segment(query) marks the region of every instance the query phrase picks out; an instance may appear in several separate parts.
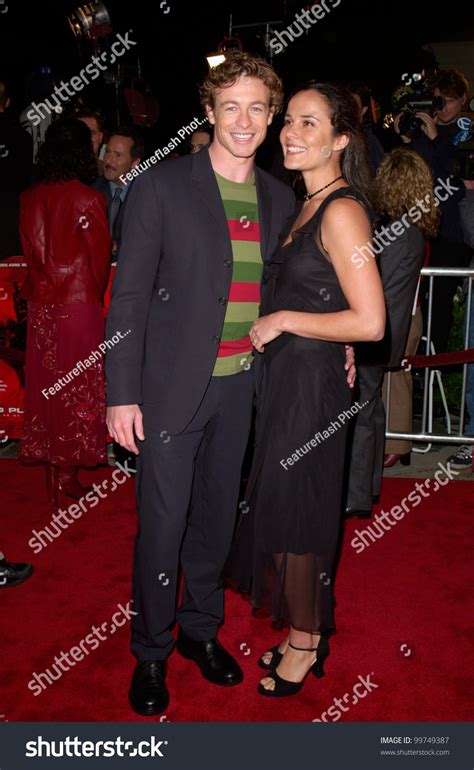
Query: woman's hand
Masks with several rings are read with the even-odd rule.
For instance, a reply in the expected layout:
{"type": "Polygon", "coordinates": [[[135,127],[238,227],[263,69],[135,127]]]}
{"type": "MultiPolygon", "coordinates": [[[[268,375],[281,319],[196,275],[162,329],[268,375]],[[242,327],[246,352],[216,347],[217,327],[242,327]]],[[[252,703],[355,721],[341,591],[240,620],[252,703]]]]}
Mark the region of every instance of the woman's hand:
{"type": "Polygon", "coordinates": [[[281,312],[277,312],[258,318],[254,323],[249,334],[252,344],[259,353],[264,352],[264,345],[270,342],[281,334],[283,330],[281,327],[281,312]]]}
{"type": "Polygon", "coordinates": [[[345,345],[346,360],[345,365],[345,369],[347,372],[347,382],[350,388],[353,389],[355,383],[357,372],[355,364],[355,352],[354,347],[349,345],[345,345]]]}

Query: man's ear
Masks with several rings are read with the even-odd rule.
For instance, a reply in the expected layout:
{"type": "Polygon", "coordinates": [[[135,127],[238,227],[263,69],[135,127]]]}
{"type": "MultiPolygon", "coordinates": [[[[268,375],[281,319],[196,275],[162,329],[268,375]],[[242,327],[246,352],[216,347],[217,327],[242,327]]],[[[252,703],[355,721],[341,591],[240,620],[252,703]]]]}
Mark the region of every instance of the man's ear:
{"type": "Polygon", "coordinates": [[[215,125],[215,120],[214,109],[208,104],[206,104],[205,107],[206,116],[208,120],[211,125],[215,125]]]}
{"type": "Polygon", "coordinates": [[[140,158],[134,158],[131,165],[131,169],[136,168],[140,165],[142,159],[140,158]]]}
{"type": "Polygon", "coordinates": [[[275,109],[274,107],[270,107],[269,116],[268,115],[267,125],[269,125],[272,123],[275,113],[275,109]]]}

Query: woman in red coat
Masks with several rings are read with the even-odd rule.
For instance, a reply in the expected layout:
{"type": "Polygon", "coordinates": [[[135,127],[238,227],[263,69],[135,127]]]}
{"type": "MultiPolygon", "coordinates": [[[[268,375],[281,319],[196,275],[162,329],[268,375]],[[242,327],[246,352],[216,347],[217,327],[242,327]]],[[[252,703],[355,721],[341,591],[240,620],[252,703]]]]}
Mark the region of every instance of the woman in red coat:
{"type": "Polygon", "coordinates": [[[20,453],[22,461],[45,463],[50,500],[57,506],[60,492],[78,500],[86,492],[76,479],[79,466],[92,466],[106,462],[106,439],[103,358],[99,346],[104,340],[103,298],[109,276],[111,243],[104,195],[87,186],[97,174],[89,129],[79,120],[66,120],[51,124],[38,156],[38,166],[42,181],[22,193],[20,208],[20,235],[28,270],[21,294],[28,302],[28,329],[26,359],[25,417],[20,453]]]}

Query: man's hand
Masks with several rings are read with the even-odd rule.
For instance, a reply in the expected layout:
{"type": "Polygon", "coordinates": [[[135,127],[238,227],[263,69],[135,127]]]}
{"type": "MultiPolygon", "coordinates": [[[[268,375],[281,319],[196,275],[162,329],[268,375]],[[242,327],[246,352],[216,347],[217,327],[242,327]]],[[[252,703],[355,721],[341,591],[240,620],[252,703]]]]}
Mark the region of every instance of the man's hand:
{"type": "Polygon", "coordinates": [[[438,131],[436,122],[432,116],[425,112],[416,112],[416,116],[422,121],[421,129],[430,140],[434,140],[438,135],[438,131]]]}
{"type": "Polygon", "coordinates": [[[349,345],[345,345],[346,356],[345,369],[347,372],[347,382],[350,388],[354,388],[355,381],[357,372],[355,364],[355,352],[353,347],[349,345]]]}
{"type": "Polygon", "coordinates": [[[106,423],[110,434],[116,442],[126,449],[137,455],[140,454],[135,442],[135,435],[139,440],[144,440],[143,423],[143,418],[141,410],[137,404],[129,405],[112,406],[107,408],[106,423]]]}
{"type": "Polygon", "coordinates": [[[394,127],[395,132],[400,136],[403,142],[403,143],[407,144],[411,143],[412,139],[406,136],[405,136],[400,133],[399,123],[402,115],[402,112],[395,117],[393,125],[394,127]]]}

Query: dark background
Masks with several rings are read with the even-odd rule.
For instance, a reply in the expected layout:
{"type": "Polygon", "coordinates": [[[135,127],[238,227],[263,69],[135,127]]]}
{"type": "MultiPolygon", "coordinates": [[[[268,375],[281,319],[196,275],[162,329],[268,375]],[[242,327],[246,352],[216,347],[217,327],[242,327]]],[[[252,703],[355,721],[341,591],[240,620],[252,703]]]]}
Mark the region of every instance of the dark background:
{"type": "MultiPolygon", "coordinates": [[[[382,114],[389,109],[390,95],[401,79],[401,73],[433,64],[433,57],[421,48],[425,43],[436,40],[474,39],[474,14],[471,3],[465,2],[439,5],[423,0],[341,0],[341,4],[273,59],[273,66],[283,78],[287,91],[309,78],[324,79],[345,79],[360,78],[367,81],[382,104],[382,114]]],[[[197,94],[197,84],[207,70],[205,55],[215,49],[228,30],[230,12],[235,24],[282,19],[287,27],[304,3],[291,0],[284,2],[230,2],[186,5],[172,0],[165,3],[137,0],[127,3],[107,0],[106,4],[112,19],[114,34],[132,29],[131,38],[140,43],[120,62],[133,65],[139,55],[142,70],[160,104],[160,118],[153,138],[165,142],[196,115],[201,115],[197,94]],[[167,5],[171,12],[164,14],[167,5]]],[[[8,76],[12,87],[13,107],[18,111],[27,104],[29,74],[39,65],[49,65],[57,83],[74,75],[89,61],[92,51],[84,48],[81,59],[79,46],[68,25],[66,15],[78,5],[64,0],[36,2],[32,5],[11,0],[8,12],[0,15],[0,74],[8,76]]],[[[106,86],[96,81],[81,92],[85,99],[105,109],[110,127],[115,123],[115,93],[112,85],[106,86]]],[[[239,31],[245,50],[264,54],[263,41],[255,30],[239,31]]]]}

